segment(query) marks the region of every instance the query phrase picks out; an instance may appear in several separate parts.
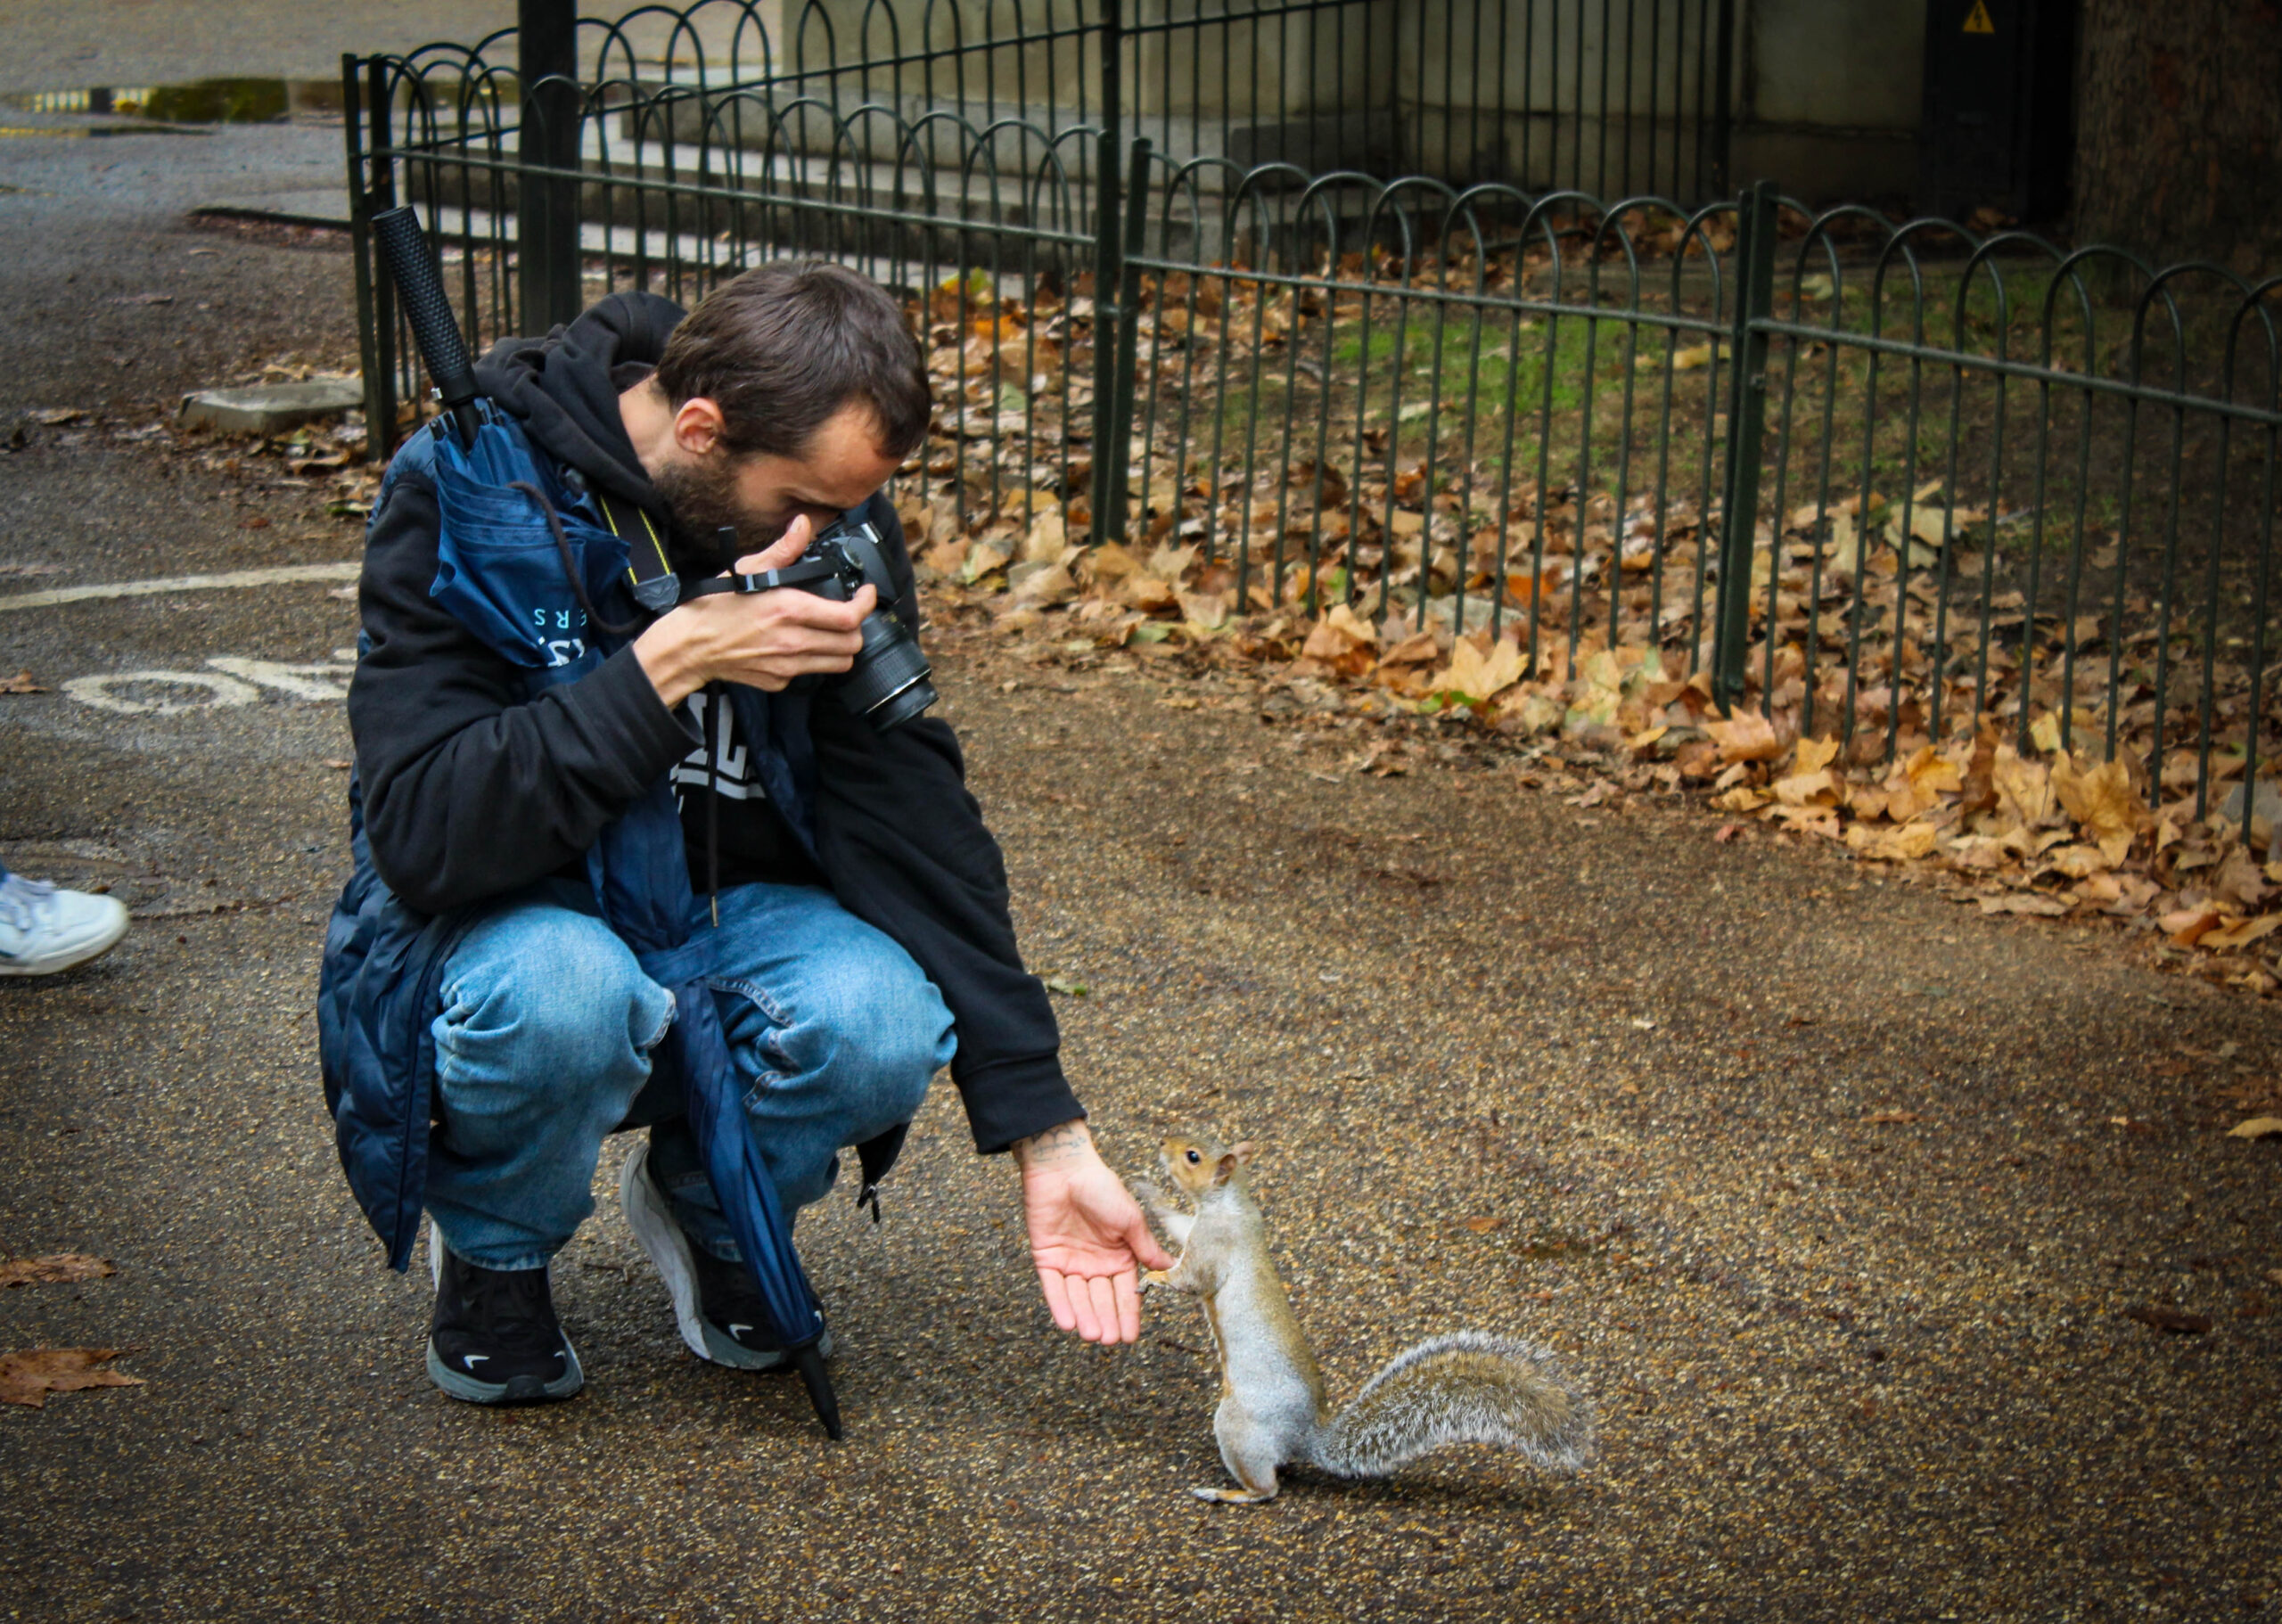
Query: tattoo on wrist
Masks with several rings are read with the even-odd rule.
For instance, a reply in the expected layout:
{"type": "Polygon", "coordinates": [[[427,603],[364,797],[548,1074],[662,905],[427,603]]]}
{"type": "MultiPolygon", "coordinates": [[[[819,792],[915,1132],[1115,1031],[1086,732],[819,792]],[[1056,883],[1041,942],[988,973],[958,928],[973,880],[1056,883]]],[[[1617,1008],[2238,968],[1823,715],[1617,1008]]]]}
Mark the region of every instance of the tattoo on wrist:
{"type": "Polygon", "coordinates": [[[1091,1148],[1091,1139],[1083,1120],[1073,1120],[1016,1142],[1013,1148],[1019,1164],[1024,1169],[1069,1161],[1091,1148]]]}

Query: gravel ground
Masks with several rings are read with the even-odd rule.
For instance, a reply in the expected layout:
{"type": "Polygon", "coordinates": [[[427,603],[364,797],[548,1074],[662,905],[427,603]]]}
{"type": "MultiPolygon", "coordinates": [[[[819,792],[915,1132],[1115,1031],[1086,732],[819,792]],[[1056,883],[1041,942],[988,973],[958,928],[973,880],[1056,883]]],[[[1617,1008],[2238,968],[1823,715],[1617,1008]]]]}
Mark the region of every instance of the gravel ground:
{"type": "MultiPolygon", "coordinates": [[[[2277,1011],[2132,963],[2108,932],[1981,916],[1822,849],[1715,840],[1701,812],[1647,800],[1579,808],[1561,767],[1425,734],[1398,777],[1359,770],[1371,723],[1148,656],[1071,668],[954,617],[933,635],[949,713],[1007,857],[1031,960],[1088,991],[1061,999],[1069,1062],[1113,1162],[1139,1173],[1163,1128],[1197,1122],[1253,1136],[1276,1251],[1337,1392],[1419,1335],[1468,1325],[1533,1335],[1564,1353],[1604,1411],[1600,1463],[1564,1481],[1487,1451],[1453,1451],[1377,1486],[1295,1476],[1269,1508],[1203,1506],[1183,1491],[1215,1480],[1210,1358],[1194,1310],[1153,1300],[1141,1345],[1112,1354],[1055,1337],[1025,1263],[1011,1169],[973,1158],[948,1089],[931,1100],[876,1229],[837,1199],[803,1224],[804,1251],[834,1317],[848,1442],[825,1443],[796,1386],[692,1360],[610,1196],[559,1265],[558,1296],[591,1382],[574,1405],[495,1415],[443,1399],[420,1373],[425,1280],[386,1275],[333,1168],[310,1018],[320,915],[345,868],[340,706],[283,696],[176,715],[105,713],[60,692],[0,697],[0,860],[127,898],[139,922],[118,952],[83,971],[0,991],[0,1255],[87,1250],[117,1261],[115,1278],[0,1292],[0,1349],[104,1346],[146,1383],[0,1414],[0,1612],[26,1619],[2228,1619],[2282,1613],[2274,1546],[2282,1290],[2275,1144],[2229,1140],[2217,1091],[2274,1078],[2277,1011]],[[2209,1315],[2206,1335],[2164,1335],[2123,1315],[2143,1304],[2209,1315]]],[[[185,231],[157,203],[98,208],[58,180],[101,144],[57,140],[0,152],[9,277],[0,279],[0,428],[30,407],[112,406],[116,421],[263,357],[346,343],[347,258],[316,242],[185,231]],[[171,308],[101,301],[175,290],[171,308]]],[[[102,422],[41,429],[0,461],[0,590],[352,556],[355,533],[302,521],[295,493],[140,448],[102,422]]],[[[353,635],[351,606],[303,585],[0,612],[0,666],[44,681],[234,657],[319,664],[353,635]]]]}

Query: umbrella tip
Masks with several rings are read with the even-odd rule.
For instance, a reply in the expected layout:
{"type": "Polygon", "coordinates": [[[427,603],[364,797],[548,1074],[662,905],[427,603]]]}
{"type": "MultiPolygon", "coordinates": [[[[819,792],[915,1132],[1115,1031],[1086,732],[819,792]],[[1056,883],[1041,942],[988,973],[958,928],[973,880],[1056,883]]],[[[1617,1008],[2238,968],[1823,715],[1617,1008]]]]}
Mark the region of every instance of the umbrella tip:
{"type": "Polygon", "coordinates": [[[826,1370],[820,1342],[813,1341],[790,1352],[802,1379],[813,1407],[829,1438],[834,1441],[842,1440],[843,1430],[834,1392],[826,1370]]]}

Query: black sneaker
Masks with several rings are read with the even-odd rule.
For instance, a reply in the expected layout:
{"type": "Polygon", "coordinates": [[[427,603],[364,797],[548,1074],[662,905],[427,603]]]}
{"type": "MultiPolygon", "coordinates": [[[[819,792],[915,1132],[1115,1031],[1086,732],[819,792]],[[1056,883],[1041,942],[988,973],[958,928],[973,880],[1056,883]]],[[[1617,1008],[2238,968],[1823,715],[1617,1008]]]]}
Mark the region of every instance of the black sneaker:
{"type": "Polygon", "coordinates": [[[468,1402],[493,1405],[533,1403],[568,1398],[583,1388],[583,1372],[552,1304],[546,1267],[506,1272],[484,1268],[450,1253],[431,1222],[430,1246],[437,1294],[426,1357],[427,1371],[434,1383],[450,1396],[468,1402]]]}
{"type": "MultiPolygon", "coordinates": [[[[784,1367],[786,1362],[781,1345],[770,1331],[756,1280],[743,1264],[721,1260],[691,1242],[672,1214],[669,1198],[648,1171],[649,1145],[644,1142],[631,1152],[620,1177],[620,1195],[630,1228],[668,1288],[684,1343],[701,1358],[736,1368],[759,1371],[784,1367]]],[[[833,1343],[828,1329],[819,1341],[822,1352],[829,1357],[833,1343]]]]}

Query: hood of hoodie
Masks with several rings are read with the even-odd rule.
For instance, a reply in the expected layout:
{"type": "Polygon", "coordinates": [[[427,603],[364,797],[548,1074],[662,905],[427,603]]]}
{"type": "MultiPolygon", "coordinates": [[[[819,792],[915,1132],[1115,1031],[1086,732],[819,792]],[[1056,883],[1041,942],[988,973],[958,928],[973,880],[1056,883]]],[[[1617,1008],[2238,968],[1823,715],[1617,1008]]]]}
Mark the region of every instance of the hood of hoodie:
{"type": "Polygon", "coordinates": [[[529,438],[561,463],[577,469],[596,486],[663,517],[667,507],[639,461],[625,431],[618,397],[661,358],[669,334],[685,315],[680,305],[644,291],[612,293],[543,339],[509,338],[492,347],[475,365],[477,385],[497,405],[521,419],[529,438]]]}

